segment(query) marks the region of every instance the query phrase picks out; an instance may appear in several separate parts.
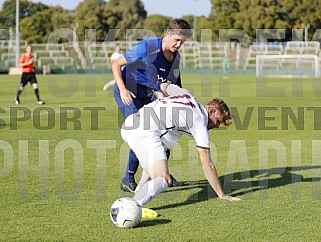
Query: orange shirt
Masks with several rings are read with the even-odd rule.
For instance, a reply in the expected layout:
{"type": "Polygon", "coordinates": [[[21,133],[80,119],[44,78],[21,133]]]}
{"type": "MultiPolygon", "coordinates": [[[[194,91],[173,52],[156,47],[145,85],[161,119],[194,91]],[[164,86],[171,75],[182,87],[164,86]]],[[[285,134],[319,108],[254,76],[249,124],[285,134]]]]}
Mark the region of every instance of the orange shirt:
{"type": "MultiPolygon", "coordinates": [[[[28,62],[32,59],[33,59],[33,55],[29,55],[26,53],[25,53],[21,55],[19,62],[20,65],[22,65],[28,62]]],[[[33,62],[30,64],[26,65],[21,68],[23,68],[23,72],[28,73],[34,72],[34,66],[33,62]]]]}

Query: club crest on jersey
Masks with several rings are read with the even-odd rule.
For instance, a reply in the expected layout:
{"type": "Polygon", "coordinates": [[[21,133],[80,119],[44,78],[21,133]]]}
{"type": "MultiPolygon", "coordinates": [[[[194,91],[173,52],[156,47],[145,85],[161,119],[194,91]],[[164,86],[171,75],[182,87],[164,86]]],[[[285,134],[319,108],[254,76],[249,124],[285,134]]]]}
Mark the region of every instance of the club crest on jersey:
{"type": "Polygon", "coordinates": [[[178,78],[180,73],[179,69],[174,69],[173,72],[175,78],[178,78]]]}

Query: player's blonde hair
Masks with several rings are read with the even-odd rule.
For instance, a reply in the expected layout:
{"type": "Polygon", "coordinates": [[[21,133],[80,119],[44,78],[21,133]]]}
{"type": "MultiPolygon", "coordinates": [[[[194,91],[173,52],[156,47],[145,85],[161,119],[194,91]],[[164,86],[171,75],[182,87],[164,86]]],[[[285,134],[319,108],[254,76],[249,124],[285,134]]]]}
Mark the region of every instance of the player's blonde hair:
{"type": "Polygon", "coordinates": [[[207,103],[207,105],[218,109],[221,113],[223,117],[223,123],[225,126],[229,126],[232,122],[232,116],[231,111],[227,104],[221,99],[217,98],[215,98],[211,100],[207,103]]]}
{"type": "Polygon", "coordinates": [[[175,19],[172,21],[167,29],[167,31],[171,32],[178,35],[183,36],[187,38],[193,37],[192,36],[192,32],[191,27],[187,21],[183,19],[177,18],[179,19],[175,19]]]}

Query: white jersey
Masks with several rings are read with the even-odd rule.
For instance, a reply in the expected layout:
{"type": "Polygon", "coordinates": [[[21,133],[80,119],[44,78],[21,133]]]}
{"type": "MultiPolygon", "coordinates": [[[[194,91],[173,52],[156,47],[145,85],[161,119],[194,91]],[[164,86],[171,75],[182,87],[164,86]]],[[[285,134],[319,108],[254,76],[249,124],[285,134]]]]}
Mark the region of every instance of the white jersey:
{"type": "Polygon", "coordinates": [[[209,149],[210,145],[210,137],[207,129],[208,119],[208,114],[203,105],[202,105],[189,93],[182,93],[184,94],[174,95],[163,99],[159,99],[151,103],[146,105],[137,112],[126,119],[122,129],[126,130],[135,129],[137,136],[147,135],[151,132],[157,132],[161,139],[165,147],[171,149],[178,140],[183,133],[193,136],[198,147],[209,149]]]}

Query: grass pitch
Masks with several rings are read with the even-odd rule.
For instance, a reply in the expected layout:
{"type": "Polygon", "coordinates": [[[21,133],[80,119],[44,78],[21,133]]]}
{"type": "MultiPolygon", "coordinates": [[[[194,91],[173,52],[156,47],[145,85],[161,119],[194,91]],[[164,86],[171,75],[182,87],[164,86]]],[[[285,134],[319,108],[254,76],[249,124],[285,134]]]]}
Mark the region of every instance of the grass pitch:
{"type": "MultiPolygon", "coordinates": [[[[260,79],[247,75],[232,75],[226,78],[216,75],[183,75],[183,85],[194,93],[203,104],[213,97],[222,97],[232,109],[235,117],[234,124],[226,129],[211,131],[212,145],[212,157],[215,162],[225,191],[242,199],[242,201],[233,203],[217,199],[202,173],[195,144],[190,137],[185,137],[174,147],[169,164],[171,173],[182,182],[182,186],[169,189],[146,205],[156,210],[161,216],[152,220],[143,220],[135,229],[120,229],[114,226],[109,217],[110,206],[117,198],[132,195],[120,191],[119,186],[127,161],[128,147],[120,138],[120,126],[122,122],[111,92],[102,91],[103,84],[111,79],[111,75],[38,75],[41,98],[46,101],[46,105],[38,106],[30,85],[21,97],[21,106],[13,103],[20,77],[0,76],[1,87],[0,98],[0,241],[292,241],[320,241],[321,185],[321,139],[320,106],[321,80],[297,79],[260,79]]],[[[135,179],[139,179],[140,170],[135,179]]]]}

